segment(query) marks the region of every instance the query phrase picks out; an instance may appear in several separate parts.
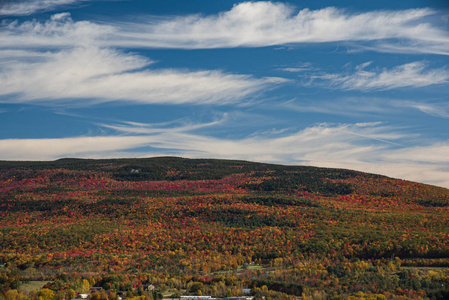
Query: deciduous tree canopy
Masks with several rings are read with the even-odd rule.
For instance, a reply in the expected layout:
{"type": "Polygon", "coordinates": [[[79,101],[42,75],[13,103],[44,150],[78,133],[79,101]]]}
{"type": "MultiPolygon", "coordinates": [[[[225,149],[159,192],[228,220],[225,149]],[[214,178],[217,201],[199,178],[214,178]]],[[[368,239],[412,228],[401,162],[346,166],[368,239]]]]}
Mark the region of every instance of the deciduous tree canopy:
{"type": "Polygon", "coordinates": [[[91,286],[102,287],[92,298],[111,299],[118,296],[160,299],[162,291],[170,295],[199,294],[221,297],[243,295],[243,288],[251,288],[255,297],[286,298],[295,296],[312,297],[372,297],[426,297],[443,298],[449,295],[449,193],[447,189],[348,170],[283,166],[224,160],[191,160],[167,157],[151,159],[91,160],[66,159],[53,162],[0,162],[0,289],[6,299],[60,299],[75,292],[87,292],[91,286]],[[30,280],[47,280],[52,283],[35,294],[21,290],[22,284],[30,280]]]}

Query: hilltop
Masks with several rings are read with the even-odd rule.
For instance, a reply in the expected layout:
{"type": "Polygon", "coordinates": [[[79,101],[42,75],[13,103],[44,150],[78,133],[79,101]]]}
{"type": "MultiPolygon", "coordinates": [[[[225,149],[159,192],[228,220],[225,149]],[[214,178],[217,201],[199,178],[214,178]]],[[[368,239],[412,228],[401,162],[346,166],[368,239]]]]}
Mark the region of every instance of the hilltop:
{"type": "Polygon", "coordinates": [[[209,295],[219,297],[244,295],[243,288],[251,288],[253,296],[284,299],[296,296],[337,299],[351,297],[385,297],[391,299],[405,297],[445,299],[449,293],[449,189],[349,170],[300,166],[288,166],[229,160],[160,157],[144,159],[113,159],[109,160],[65,159],[48,162],[0,162],[0,265],[0,287],[6,297],[7,290],[16,290],[19,295],[30,298],[41,296],[43,292],[25,292],[20,289],[26,281],[47,280],[54,299],[72,292],[85,292],[92,286],[103,287],[103,292],[94,293],[92,297],[114,298],[117,293],[129,297],[138,296],[151,299],[172,295],[209,295]],[[151,285],[154,291],[145,291],[151,285]]]}

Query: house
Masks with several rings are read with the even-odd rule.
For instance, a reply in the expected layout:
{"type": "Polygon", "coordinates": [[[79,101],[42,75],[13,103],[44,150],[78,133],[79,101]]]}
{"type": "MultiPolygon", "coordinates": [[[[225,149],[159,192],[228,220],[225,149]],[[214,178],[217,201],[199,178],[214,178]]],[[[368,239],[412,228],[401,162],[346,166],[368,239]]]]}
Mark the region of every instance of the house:
{"type": "Polygon", "coordinates": [[[151,284],[146,284],[142,285],[143,290],[146,291],[153,291],[155,288],[155,286],[151,284]]]}
{"type": "Polygon", "coordinates": [[[247,288],[243,288],[242,291],[244,294],[251,294],[252,290],[253,289],[247,288]]]}

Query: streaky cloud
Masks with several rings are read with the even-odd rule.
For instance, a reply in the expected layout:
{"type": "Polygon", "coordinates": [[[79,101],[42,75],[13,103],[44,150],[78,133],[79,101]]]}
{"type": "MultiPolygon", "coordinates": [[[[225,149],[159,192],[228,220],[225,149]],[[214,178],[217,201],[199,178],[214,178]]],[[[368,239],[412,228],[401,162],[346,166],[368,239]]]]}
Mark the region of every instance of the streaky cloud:
{"type": "Polygon", "coordinates": [[[410,102],[411,103],[408,103],[409,106],[419,110],[422,112],[435,117],[444,118],[449,118],[449,103],[443,104],[438,104],[410,102]]]}
{"type": "Polygon", "coordinates": [[[219,70],[189,71],[184,70],[164,69],[154,70],[148,67],[154,62],[141,56],[125,53],[107,48],[99,48],[92,46],[79,47],[53,52],[41,52],[29,51],[22,52],[20,57],[11,57],[11,50],[0,51],[0,97],[0,102],[7,103],[34,102],[66,105],[72,103],[83,104],[117,101],[147,104],[207,104],[220,105],[249,101],[252,95],[260,91],[285,81],[280,78],[265,78],[259,79],[246,75],[224,73],[219,70]]]}
{"type": "Polygon", "coordinates": [[[260,134],[240,139],[225,139],[194,133],[199,128],[209,127],[213,130],[214,122],[202,124],[190,124],[185,127],[158,128],[147,124],[123,123],[119,126],[112,124],[106,128],[117,130],[119,134],[127,133],[131,135],[90,136],[53,139],[16,139],[0,140],[1,159],[15,160],[36,159],[47,160],[70,156],[83,157],[126,157],[139,155],[143,157],[162,154],[198,158],[215,158],[240,159],[273,163],[294,164],[345,168],[377,173],[389,176],[434,184],[449,187],[449,174],[443,170],[449,167],[447,152],[449,148],[449,142],[429,143],[424,146],[407,145],[407,140],[411,136],[393,127],[378,122],[370,123],[342,124],[318,124],[293,133],[283,132],[274,137],[270,134],[260,134]],[[427,155],[432,152],[436,155],[427,155]]]}
{"type": "MultiPolygon", "coordinates": [[[[297,12],[292,7],[282,3],[265,2],[245,2],[234,5],[232,9],[216,15],[208,16],[194,15],[169,18],[155,21],[150,19],[146,22],[137,23],[133,22],[118,24],[118,40],[141,47],[180,48],[193,49],[212,48],[247,47],[257,47],[301,43],[319,43],[353,41],[361,42],[365,46],[364,42],[383,42],[379,47],[383,52],[388,45],[392,45],[390,52],[397,45],[405,49],[409,46],[411,52],[437,53],[437,49],[447,49],[438,54],[448,54],[449,37],[446,31],[439,26],[428,21],[428,17],[437,13],[433,10],[427,9],[414,9],[394,11],[375,11],[363,13],[352,13],[331,7],[315,10],[304,9],[297,12]],[[420,46],[418,50],[415,46],[418,42],[420,46]]],[[[368,44],[372,50],[376,50],[376,43],[368,44]]]]}
{"type": "Polygon", "coordinates": [[[89,1],[91,0],[29,0],[25,1],[15,0],[4,0],[0,2],[0,16],[15,16],[30,15],[37,12],[50,11],[56,8],[66,5],[70,5],[83,2],[89,1]]]}
{"type": "Polygon", "coordinates": [[[384,115],[382,116],[406,115],[413,111],[419,111],[430,116],[440,118],[449,118],[449,103],[443,100],[439,102],[423,99],[420,101],[415,101],[384,97],[377,97],[369,96],[359,97],[340,97],[329,99],[321,99],[318,101],[310,99],[293,99],[280,104],[272,109],[286,109],[299,112],[311,112],[325,114],[362,118],[384,115]]]}
{"type": "Polygon", "coordinates": [[[43,21],[31,20],[22,22],[14,21],[6,21],[1,24],[0,37],[0,49],[16,50],[37,49],[52,50],[72,48],[82,46],[90,46],[101,47],[103,39],[110,37],[117,29],[112,26],[103,24],[99,24],[89,21],[73,21],[71,14],[66,12],[52,15],[49,20],[43,21]]]}
{"type": "Polygon", "coordinates": [[[331,87],[347,90],[359,90],[363,91],[380,90],[390,90],[400,88],[415,88],[441,84],[447,84],[449,81],[449,70],[444,68],[432,69],[428,69],[425,62],[418,61],[398,66],[388,69],[387,68],[381,69],[375,68],[372,70],[366,70],[371,63],[367,63],[357,66],[355,72],[348,74],[329,74],[313,76],[312,79],[320,79],[330,83],[331,87]]]}
{"type": "Polygon", "coordinates": [[[438,12],[428,9],[413,9],[393,11],[375,11],[360,13],[352,13],[332,7],[315,10],[304,9],[299,11],[285,4],[266,1],[244,2],[234,5],[230,10],[214,15],[191,15],[160,18],[152,16],[143,17],[130,21],[96,23],[88,21],[74,21],[70,18],[53,18],[47,22],[29,21],[21,23],[12,22],[3,26],[0,41],[3,47],[63,47],[79,45],[87,42],[93,42],[105,47],[143,48],[203,49],[245,47],[261,47],[277,45],[289,45],[309,43],[352,42],[353,46],[381,52],[394,52],[431,53],[449,55],[449,35],[442,24],[438,24],[438,12]]]}

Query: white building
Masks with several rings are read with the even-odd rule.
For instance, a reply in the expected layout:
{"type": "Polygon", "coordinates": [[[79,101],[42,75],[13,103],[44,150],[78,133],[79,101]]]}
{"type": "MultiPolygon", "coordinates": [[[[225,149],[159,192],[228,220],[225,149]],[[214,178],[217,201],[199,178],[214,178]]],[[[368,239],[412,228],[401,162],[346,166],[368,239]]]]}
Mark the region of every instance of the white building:
{"type": "Polygon", "coordinates": [[[202,296],[195,295],[191,296],[181,296],[181,300],[207,300],[205,299],[210,300],[216,299],[209,296],[202,296]]]}

